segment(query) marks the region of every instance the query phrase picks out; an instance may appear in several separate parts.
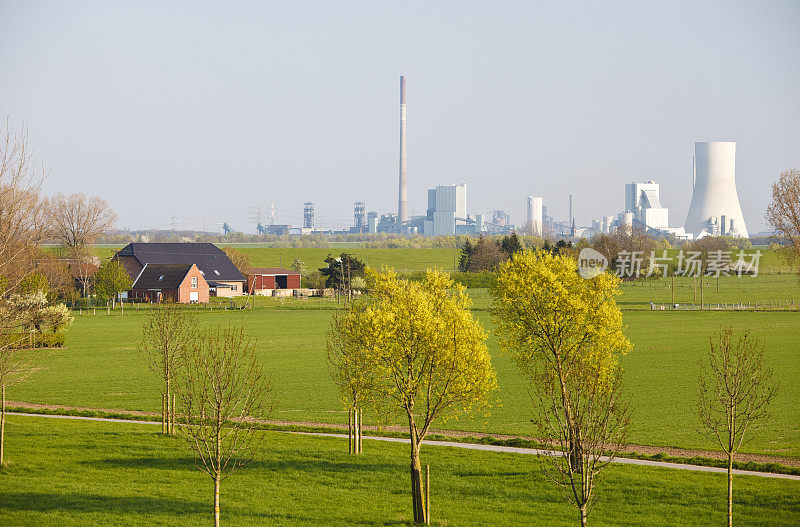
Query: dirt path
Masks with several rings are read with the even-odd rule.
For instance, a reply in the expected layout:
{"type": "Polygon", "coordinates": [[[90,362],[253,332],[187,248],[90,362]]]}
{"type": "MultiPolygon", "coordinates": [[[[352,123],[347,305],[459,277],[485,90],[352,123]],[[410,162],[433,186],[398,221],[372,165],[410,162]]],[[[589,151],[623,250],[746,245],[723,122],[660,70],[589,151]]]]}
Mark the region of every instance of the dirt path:
{"type": "MultiPolygon", "coordinates": [[[[628,444],[620,452],[624,454],[640,454],[654,456],[660,453],[673,457],[691,458],[698,457],[721,460],[726,458],[722,452],[715,451],[687,449],[668,447],[628,444]]],[[[66,411],[91,411],[131,416],[160,418],[160,414],[156,412],[148,412],[114,409],[82,407],[59,405],[47,405],[15,401],[7,401],[7,406],[35,410],[66,411]]],[[[501,440],[518,439],[536,441],[534,437],[502,434],[431,429],[430,433],[453,438],[491,438],[501,440]]],[[[775,463],[791,467],[800,467],[800,458],[785,457],[746,453],[736,455],[736,460],[740,462],[775,463]]],[[[280,420],[265,420],[264,423],[281,426],[298,426],[347,430],[346,424],[280,420]]],[[[400,426],[385,426],[380,428],[376,426],[364,425],[364,431],[376,431],[407,432],[407,428],[400,426]]]]}

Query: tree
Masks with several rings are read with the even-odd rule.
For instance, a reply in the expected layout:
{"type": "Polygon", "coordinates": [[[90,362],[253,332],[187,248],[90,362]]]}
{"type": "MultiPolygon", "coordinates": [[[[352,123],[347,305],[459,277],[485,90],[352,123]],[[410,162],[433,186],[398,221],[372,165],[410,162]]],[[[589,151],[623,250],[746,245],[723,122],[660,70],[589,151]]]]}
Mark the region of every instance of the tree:
{"type": "Polygon", "coordinates": [[[420,458],[420,448],[433,422],[439,418],[456,416],[486,404],[496,385],[495,375],[485,343],[486,335],[482,327],[469,310],[471,302],[464,288],[455,284],[446,273],[429,271],[421,283],[399,278],[392,270],[379,272],[368,271],[367,277],[370,294],[363,308],[363,316],[358,319],[358,333],[362,336],[369,364],[368,399],[381,416],[402,417],[408,421],[411,444],[411,470],[413,516],[416,523],[425,523],[428,517],[425,503],[420,458]]]}
{"type": "Polygon", "coordinates": [[[101,264],[94,276],[94,288],[95,294],[104,299],[117,298],[120,293],[129,290],[132,286],[132,280],[121,264],[116,260],[108,260],[101,264]]]}
{"type": "MultiPolygon", "coordinates": [[[[487,239],[481,235],[476,243],[470,246],[465,245],[465,249],[462,249],[462,261],[467,272],[495,271],[496,267],[507,257],[498,244],[491,240],[487,239]]],[[[461,270],[462,264],[459,265],[461,270]]]]}
{"type": "Polygon", "coordinates": [[[468,238],[466,239],[463,246],[462,245],[461,253],[458,265],[458,270],[465,273],[469,271],[469,267],[470,261],[474,252],[474,247],[468,238]]]}
{"type": "Polygon", "coordinates": [[[299,258],[295,258],[291,266],[291,270],[304,276],[306,272],[306,267],[303,261],[299,258]]]}
{"type": "Polygon", "coordinates": [[[607,272],[587,281],[578,276],[576,260],[570,257],[535,251],[525,252],[501,265],[492,292],[500,346],[514,357],[521,370],[529,376],[533,390],[538,396],[540,418],[536,420],[543,438],[560,447],[563,456],[548,456],[553,465],[548,472],[554,481],[564,488],[567,497],[579,511],[581,524],[586,526],[595,496],[594,489],[597,475],[615,456],[624,441],[628,422],[627,406],[621,397],[621,371],[618,360],[631,346],[622,333],[622,316],[613,298],[618,294],[618,279],[607,272]]]}
{"type": "Polygon", "coordinates": [[[369,314],[363,302],[351,305],[344,313],[337,313],[333,315],[326,345],[332,378],[348,408],[348,425],[349,453],[362,454],[362,416],[367,397],[373,387],[370,373],[371,359],[369,347],[369,335],[365,331],[369,323],[369,314]]]}
{"type": "Polygon", "coordinates": [[[352,278],[358,276],[364,277],[365,267],[364,262],[354,256],[347,253],[343,253],[337,258],[329,254],[324,261],[327,265],[319,270],[321,274],[325,277],[325,283],[326,287],[333,287],[341,291],[349,290],[349,283],[352,278]]]}
{"type": "MultiPolygon", "coordinates": [[[[771,201],[767,210],[766,218],[775,233],[788,239],[792,247],[786,254],[792,259],[800,259],[800,170],[793,169],[782,172],[778,181],[773,183],[771,201]]],[[[798,267],[798,274],[800,277],[800,267],[798,267]]]]}
{"type": "Polygon", "coordinates": [[[511,258],[517,253],[523,250],[522,245],[516,233],[512,232],[512,234],[507,236],[503,237],[500,243],[500,247],[507,258],[511,258]]]}
{"type": "Polygon", "coordinates": [[[14,297],[35,267],[33,262],[39,251],[37,245],[50,235],[40,190],[45,174],[34,169],[25,129],[17,131],[7,122],[0,128],[0,389],[2,401],[0,408],[0,466],[5,465],[4,448],[5,418],[5,393],[7,387],[23,381],[36,371],[37,357],[33,351],[21,349],[20,343],[23,338],[18,332],[29,320],[28,304],[16,302],[14,297]]]}
{"type": "Polygon", "coordinates": [[[82,248],[92,244],[98,236],[106,232],[113,227],[117,217],[106,201],[98,197],[89,198],[84,194],[75,194],[68,195],[60,194],[53,197],[49,203],[50,221],[54,230],[54,236],[70,249],[82,248]]]}
{"type": "Polygon", "coordinates": [[[182,356],[193,346],[197,337],[196,328],[197,324],[193,315],[176,304],[162,303],[156,305],[149,313],[148,318],[143,325],[143,332],[140,351],[149,368],[163,379],[165,391],[162,396],[162,432],[173,436],[175,424],[174,419],[175,410],[172,404],[173,398],[173,385],[178,374],[182,356]]]}
{"type": "Polygon", "coordinates": [[[224,247],[223,251],[240,272],[246,277],[252,268],[250,256],[244,252],[231,247],[224,247]]]}
{"type": "Polygon", "coordinates": [[[748,432],[768,417],[768,407],[777,390],[772,378],[772,371],[764,367],[763,347],[746,332],[735,341],[731,327],[722,327],[716,340],[711,339],[707,361],[703,364],[699,381],[699,400],[698,409],[701,422],[701,433],[719,445],[727,456],[728,508],[728,526],[732,526],[733,510],[733,462],[735,454],[746,441],[748,432]]]}
{"type": "Polygon", "coordinates": [[[252,461],[263,434],[257,432],[257,418],[265,417],[268,409],[265,405],[270,386],[259,367],[251,342],[246,338],[242,329],[229,328],[208,331],[192,341],[185,354],[181,355],[182,369],[178,391],[181,405],[179,430],[196,455],[198,468],[210,476],[214,483],[214,526],[218,527],[220,520],[220,485],[232,472],[252,461]]]}

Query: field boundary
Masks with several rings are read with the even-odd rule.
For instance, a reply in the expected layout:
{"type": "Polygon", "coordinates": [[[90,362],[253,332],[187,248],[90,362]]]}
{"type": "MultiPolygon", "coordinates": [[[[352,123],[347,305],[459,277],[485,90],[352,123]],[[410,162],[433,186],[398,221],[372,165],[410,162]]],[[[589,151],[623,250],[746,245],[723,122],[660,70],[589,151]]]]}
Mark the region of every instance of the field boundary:
{"type": "MultiPolygon", "coordinates": [[[[160,418],[160,413],[125,410],[115,410],[34,404],[9,401],[6,410],[9,415],[52,417],[118,422],[161,423],[150,419],[160,418]]],[[[726,465],[721,452],[704,451],[641,445],[626,445],[616,458],[621,463],[640,461],[673,465],[682,465],[724,470],[726,465]]],[[[426,440],[438,444],[450,443],[478,447],[494,447],[549,452],[548,445],[531,438],[511,435],[444,430],[432,430],[426,440]]],[[[800,459],[776,457],[751,454],[742,454],[739,458],[747,461],[734,461],[734,469],[743,473],[752,473],[757,475],[774,474],[800,477],[800,459]]],[[[264,420],[260,424],[263,430],[310,434],[328,434],[340,436],[347,426],[328,423],[299,422],[280,420],[264,420]]],[[[398,426],[379,427],[367,424],[364,429],[372,434],[371,439],[408,440],[408,433],[398,426]]]]}

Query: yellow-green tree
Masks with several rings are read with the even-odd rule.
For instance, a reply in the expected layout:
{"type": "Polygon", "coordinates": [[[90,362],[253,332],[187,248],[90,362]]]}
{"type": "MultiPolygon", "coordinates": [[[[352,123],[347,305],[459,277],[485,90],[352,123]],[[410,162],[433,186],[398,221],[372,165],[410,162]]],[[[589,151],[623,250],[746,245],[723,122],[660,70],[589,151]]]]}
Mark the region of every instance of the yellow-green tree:
{"type": "Polygon", "coordinates": [[[348,428],[349,452],[353,454],[362,454],[362,420],[363,410],[372,385],[371,369],[370,336],[369,314],[363,303],[351,304],[346,311],[334,314],[328,336],[327,343],[328,360],[331,366],[331,374],[348,408],[348,428]]]}
{"type": "Polygon", "coordinates": [[[358,315],[359,333],[364,339],[368,396],[372,406],[382,415],[405,419],[408,423],[411,442],[411,473],[413,516],[416,523],[424,523],[428,520],[420,460],[420,448],[433,422],[439,418],[451,418],[485,405],[496,386],[496,378],[485,343],[486,332],[470,311],[471,302],[464,288],[455,284],[445,273],[429,271],[421,283],[399,278],[391,269],[380,272],[368,271],[367,278],[369,296],[358,315]]]}
{"type": "Polygon", "coordinates": [[[618,279],[607,272],[589,280],[579,277],[574,258],[542,252],[526,252],[501,265],[493,291],[494,311],[501,348],[511,353],[524,373],[528,374],[539,403],[537,420],[543,438],[561,449],[563,456],[549,456],[554,465],[544,465],[552,479],[564,488],[566,497],[579,509],[582,526],[586,524],[593,502],[595,476],[618,452],[627,431],[628,409],[621,397],[621,371],[619,359],[631,346],[623,334],[622,317],[614,298],[618,294],[618,279]]]}

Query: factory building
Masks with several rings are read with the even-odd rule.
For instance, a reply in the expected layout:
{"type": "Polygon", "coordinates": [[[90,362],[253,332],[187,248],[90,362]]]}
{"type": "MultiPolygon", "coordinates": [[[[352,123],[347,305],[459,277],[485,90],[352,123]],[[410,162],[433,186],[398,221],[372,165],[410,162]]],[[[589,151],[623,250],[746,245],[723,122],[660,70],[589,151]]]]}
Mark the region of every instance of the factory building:
{"type": "Polygon", "coordinates": [[[466,210],[466,182],[461,184],[444,186],[440,185],[433,189],[428,189],[428,204],[427,215],[424,222],[424,234],[428,236],[438,236],[455,235],[457,231],[457,225],[466,225],[468,222],[466,210]]]}
{"type": "Polygon", "coordinates": [[[669,228],[668,219],[668,209],[661,206],[659,184],[652,180],[645,183],[631,183],[625,185],[625,212],[633,213],[633,219],[636,223],[649,229],[663,230],[669,228]]]}

